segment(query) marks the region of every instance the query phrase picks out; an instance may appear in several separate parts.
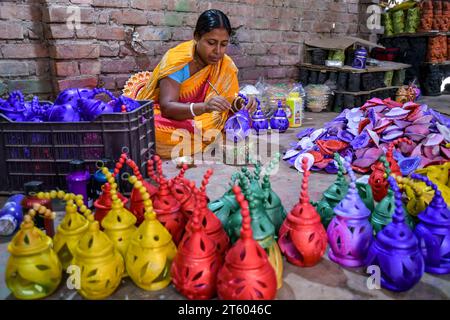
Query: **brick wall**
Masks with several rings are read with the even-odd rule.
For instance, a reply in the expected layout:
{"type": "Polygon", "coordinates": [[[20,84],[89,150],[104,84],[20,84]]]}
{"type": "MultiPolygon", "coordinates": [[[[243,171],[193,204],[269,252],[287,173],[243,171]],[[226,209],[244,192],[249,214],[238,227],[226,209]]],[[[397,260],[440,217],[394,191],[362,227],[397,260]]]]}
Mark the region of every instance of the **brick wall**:
{"type": "Polygon", "coordinates": [[[318,34],[329,34],[334,23],[334,34],[358,34],[358,0],[248,0],[208,1],[180,0],[21,0],[21,1],[0,1],[0,95],[6,90],[27,88],[27,92],[46,94],[52,91],[56,93],[65,88],[75,86],[101,86],[114,91],[120,90],[130,74],[144,70],[152,70],[167,50],[180,42],[191,39],[198,14],[209,8],[218,8],[228,15],[236,32],[233,43],[228,50],[238,67],[240,80],[244,82],[252,82],[262,76],[273,81],[284,81],[297,78],[298,69],[294,65],[302,59],[303,40],[318,34]],[[68,27],[66,22],[78,14],[81,24],[68,27]],[[131,41],[137,34],[139,41],[131,41]],[[75,12],[69,5],[80,9],[75,12]]]}

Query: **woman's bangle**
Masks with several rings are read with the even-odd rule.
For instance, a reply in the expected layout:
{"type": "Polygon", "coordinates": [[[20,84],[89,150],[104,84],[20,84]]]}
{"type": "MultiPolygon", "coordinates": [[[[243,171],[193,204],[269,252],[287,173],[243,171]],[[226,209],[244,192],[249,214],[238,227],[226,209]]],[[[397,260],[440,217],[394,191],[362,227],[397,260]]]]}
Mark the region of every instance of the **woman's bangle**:
{"type": "Polygon", "coordinates": [[[191,103],[190,106],[190,110],[193,117],[197,117],[196,116],[193,109],[194,105],[194,103],[191,103]]]}

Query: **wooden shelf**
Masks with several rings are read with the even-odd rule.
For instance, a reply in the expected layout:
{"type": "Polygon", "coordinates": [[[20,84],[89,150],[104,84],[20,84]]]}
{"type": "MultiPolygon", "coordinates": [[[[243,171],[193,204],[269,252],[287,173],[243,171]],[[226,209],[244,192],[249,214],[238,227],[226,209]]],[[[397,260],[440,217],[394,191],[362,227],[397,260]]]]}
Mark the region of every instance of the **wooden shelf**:
{"type": "Polygon", "coordinates": [[[430,32],[426,32],[406,33],[402,33],[388,36],[384,35],[381,35],[381,38],[387,38],[406,37],[421,37],[434,36],[438,36],[443,35],[450,36],[450,32],[440,31],[431,31],[430,32]]]}
{"type": "Polygon", "coordinates": [[[343,94],[359,96],[360,95],[366,95],[370,94],[374,92],[383,91],[387,90],[396,89],[400,88],[402,86],[390,86],[388,87],[383,87],[375,89],[368,91],[360,91],[356,92],[344,91],[335,90],[334,92],[336,93],[343,94]]]}
{"type": "Polygon", "coordinates": [[[405,69],[411,67],[411,65],[407,64],[400,63],[387,61],[380,61],[381,65],[377,66],[368,66],[364,69],[357,69],[349,66],[337,67],[331,67],[323,65],[314,65],[310,63],[302,63],[296,64],[301,68],[324,72],[328,71],[335,72],[363,73],[380,72],[393,71],[405,69]]]}
{"type": "Polygon", "coordinates": [[[446,60],[448,61],[440,62],[423,62],[423,64],[438,65],[450,65],[450,60],[446,60]]]}

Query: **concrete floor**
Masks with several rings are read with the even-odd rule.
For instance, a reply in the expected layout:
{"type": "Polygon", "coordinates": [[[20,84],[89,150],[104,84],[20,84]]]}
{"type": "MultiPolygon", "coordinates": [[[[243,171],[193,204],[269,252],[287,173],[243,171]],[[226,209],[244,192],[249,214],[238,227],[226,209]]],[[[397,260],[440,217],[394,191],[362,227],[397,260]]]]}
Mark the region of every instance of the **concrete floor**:
{"type": "MultiPolygon", "coordinates": [[[[369,275],[363,268],[352,269],[344,268],[330,261],[326,253],[320,263],[312,268],[299,268],[284,261],[284,284],[277,294],[277,299],[439,299],[450,299],[450,275],[440,276],[425,274],[417,285],[409,291],[404,293],[395,293],[382,289],[368,289],[367,282],[369,275]]],[[[294,169],[282,162],[277,173],[271,177],[272,187],[279,195],[285,207],[289,212],[298,200],[299,196],[301,175],[294,169]]],[[[226,190],[232,174],[241,168],[234,166],[214,164],[215,165],[199,165],[187,171],[186,177],[200,183],[203,174],[207,168],[212,168],[214,172],[207,189],[209,197],[214,200],[222,195],[226,190]]],[[[156,292],[147,292],[134,285],[128,277],[123,282],[118,289],[109,299],[185,299],[171,286],[156,292]]],[[[322,193],[335,179],[334,175],[319,173],[313,173],[310,178],[309,192],[311,200],[317,200],[321,197],[322,193]]],[[[11,239],[3,237],[0,241],[0,299],[14,299],[5,285],[4,280],[5,265],[9,254],[6,249],[7,244],[11,239]]],[[[321,128],[323,124],[335,117],[336,113],[306,113],[303,125],[301,129],[309,127],[321,128]]],[[[421,103],[426,103],[431,107],[444,113],[450,114],[450,96],[442,96],[434,98],[428,97],[422,99],[421,103]]],[[[47,299],[82,299],[76,291],[67,289],[64,278],[57,292],[47,299]]],[[[279,146],[281,153],[289,148],[289,142],[296,140],[295,135],[300,129],[292,128],[280,136],[279,146]]],[[[173,163],[166,161],[164,165],[164,171],[167,176],[172,177],[178,172],[173,163]]],[[[5,199],[0,198],[0,208],[5,199]]],[[[56,224],[62,218],[59,214],[56,224]]]]}

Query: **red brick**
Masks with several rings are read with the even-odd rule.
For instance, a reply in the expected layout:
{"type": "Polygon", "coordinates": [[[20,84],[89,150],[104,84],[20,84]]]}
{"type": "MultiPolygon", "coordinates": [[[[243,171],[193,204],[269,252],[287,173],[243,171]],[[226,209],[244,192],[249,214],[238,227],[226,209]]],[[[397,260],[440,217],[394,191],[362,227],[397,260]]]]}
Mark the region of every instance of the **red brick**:
{"type": "Polygon", "coordinates": [[[288,31],[290,32],[284,32],[283,35],[283,41],[289,42],[293,42],[298,43],[302,41],[302,36],[300,32],[288,31]]]}
{"type": "Polygon", "coordinates": [[[92,4],[93,2],[93,0],[70,0],[71,3],[76,4],[92,4]]]}
{"type": "Polygon", "coordinates": [[[59,44],[52,47],[51,52],[51,57],[58,59],[85,59],[98,58],[100,54],[100,50],[99,45],[91,44],[84,44],[75,42],[71,44],[59,44]]]}
{"type": "Polygon", "coordinates": [[[50,80],[42,79],[29,78],[24,80],[11,80],[5,81],[10,91],[15,90],[20,90],[25,94],[48,93],[52,92],[52,85],[50,80]]]}
{"type": "Polygon", "coordinates": [[[317,20],[323,18],[321,17],[322,13],[320,12],[319,12],[311,10],[306,10],[302,12],[301,16],[303,20],[312,21],[317,20]]]}
{"type": "Polygon", "coordinates": [[[171,39],[176,41],[180,40],[183,41],[192,40],[193,38],[193,29],[189,29],[175,28],[171,39]]]}
{"type": "Polygon", "coordinates": [[[139,34],[141,40],[160,41],[166,41],[170,39],[172,34],[169,28],[165,28],[151,27],[145,26],[147,27],[140,27],[136,28],[136,30],[139,34]]]}
{"type": "Polygon", "coordinates": [[[194,0],[168,0],[167,3],[167,8],[169,11],[186,12],[198,12],[198,1],[194,0]]]}
{"type": "Polygon", "coordinates": [[[97,18],[98,23],[103,24],[107,24],[109,22],[110,18],[110,16],[111,12],[108,10],[103,10],[99,12],[98,19],[97,18]]]}
{"type": "Polygon", "coordinates": [[[123,45],[121,47],[120,45],[119,57],[131,56],[135,56],[136,54],[132,48],[131,48],[127,45],[128,46],[123,45]]]}
{"type": "Polygon", "coordinates": [[[134,59],[130,57],[125,57],[127,58],[117,59],[105,59],[101,61],[101,72],[104,73],[130,73],[135,71],[136,67],[136,63],[134,59]]]}
{"type": "MultiPolygon", "coordinates": [[[[43,16],[44,22],[57,22],[66,23],[69,18],[74,18],[74,13],[70,6],[52,6],[45,10],[43,16]]],[[[80,22],[89,23],[94,22],[94,9],[85,7],[73,6],[73,8],[78,8],[80,11],[80,22]]]]}
{"type": "Polygon", "coordinates": [[[59,92],[68,88],[94,88],[97,86],[98,82],[98,77],[96,76],[80,76],[72,78],[60,80],[57,81],[57,88],[59,92]]]}
{"type": "Polygon", "coordinates": [[[97,27],[94,25],[81,25],[81,27],[80,29],[76,29],[76,34],[77,38],[82,39],[96,39],[97,37],[97,27]]]}
{"type": "Polygon", "coordinates": [[[348,6],[348,11],[349,13],[358,14],[359,12],[359,5],[357,4],[350,4],[346,5],[348,6]]]}
{"type": "Polygon", "coordinates": [[[227,54],[231,56],[235,56],[242,55],[243,51],[242,48],[238,47],[237,45],[231,44],[227,46],[226,53],[227,54]]]}
{"type": "Polygon", "coordinates": [[[264,68],[247,68],[239,70],[239,79],[244,80],[257,80],[261,77],[265,77],[267,76],[266,69],[264,68]]]}
{"type": "Polygon", "coordinates": [[[40,44],[5,44],[0,47],[4,58],[39,58],[48,57],[48,50],[44,45],[40,44]]]}
{"type": "Polygon", "coordinates": [[[156,26],[160,26],[164,25],[164,12],[158,11],[156,12],[147,12],[148,23],[151,25],[156,26]]]}
{"type": "Polygon", "coordinates": [[[121,8],[125,8],[129,6],[128,3],[130,1],[126,0],[93,0],[93,6],[96,7],[106,7],[121,8]]]}
{"type": "Polygon", "coordinates": [[[101,45],[100,50],[100,56],[105,57],[114,57],[119,55],[119,45],[117,44],[108,45],[110,44],[106,45],[101,45]]]}
{"type": "Polygon", "coordinates": [[[241,45],[243,49],[243,52],[247,53],[245,54],[258,55],[263,55],[267,54],[268,49],[269,45],[268,44],[256,43],[258,44],[246,43],[241,45]]]}
{"type": "Polygon", "coordinates": [[[168,42],[153,41],[144,42],[147,47],[154,47],[155,56],[156,55],[162,56],[171,48],[175,46],[173,44],[168,42]]]}
{"type": "Polygon", "coordinates": [[[276,68],[271,68],[267,70],[267,74],[269,78],[277,78],[277,79],[281,78],[285,78],[286,76],[286,68],[280,67],[276,68]]]}
{"type": "Polygon", "coordinates": [[[160,10],[165,8],[165,2],[167,1],[161,0],[132,0],[131,3],[131,7],[133,8],[145,10],[160,10]]]}
{"type": "Polygon", "coordinates": [[[251,30],[241,28],[236,32],[236,36],[239,41],[242,42],[252,42],[252,43],[261,41],[260,40],[260,35],[262,32],[251,30]]]}
{"type": "Polygon", "coordinates": [[[294,65],[300,62],[300,57],[297,55],[288,55],[284,56],[281,56],[280,59],[280,65],[294,65]]]}
{"type": "Polygon", "coordinates": [[[326,6],[326,10],[329,10],[333,12],[347,12],[347,5],[341,2],[331,2],[326,6]]]}
{"type": "Polygon", "coordinates": [[[26,76],[30,75],[30,71],[27,62],[21,61],[15,61],[11,60],[9,61],[0,61],[0,74],[2,77],[5,76],[26,76]]]}
{"type": "Polygon", "coordinates": [[[261,18],[255,18],[251,19],[251,18],[247,20],[246,26],[253,29],[268,29],[270,25],[271,22],[267,19],[261,18]]]}
{"type": "Polygon", "coordinates": [[[35,62],[35,70],[36,76],[46,75],[49,74],[50,70],[50,63],[48,59],[41,59],[36,61],[35,62]]]}
{"type": "Polygon", "coordinates": [[[103,25],[97,25],[97,39],[102,40],[124,40],[125,38],[125,31],[124,27],[109,26],[103,25]]]}
{"type": "Polygon", "coordinates": [[[30,23],[31,24],[22,25],[27,29],[28,37],[29,39],[33,39],[34,40],[38,39],[42,39],[44,35],[43,28],[42,24],[30,23]]]}
{"type": "Polygon", "coordinates": [[[15,23],[7,22],[9,23],[4,22],[0,22],[0,39],[23,39],[23,29],[21,25],[15,23]]]}
{"type": "Polygon", "coordinates": [[[100,61],[83,61],[79,63],[80,67],[80,74],[85,75],[96,75],[100,74],[101,65],[100,61]]]}
{"type": "Polygon", "coordinates": [[[106,76],[101,75],[99,81],[99,86],[109,90],[114,89],[115,89],[115,80],[114,76],[110,75],[106,76]]]}
{"type": "Polygon", "coordinates": [[[277,45],[272,45],[269,50],[269,54],[278,55],[287,55],[290,48],[290,45],[286,44],[275,44],[277,45]]]}
{"type": "Polygon", "coordinates": [[[261,56],[257,58],[256,65],[259,66],[275,66],[279,65],[279,57],[277,56],[261,56]]]}
{"type": "Polygon", "coordinates": [[[111,15],[111,20],[118,24],[135,25],[146,25],[147,23],[147,17],[145,13],[141,11],[137,10],[127,9],[126,10],[120,11],[114,11],[111,15]]]}
{"type": "Polygon", "coordinates": [[[233,57],[233,60],[236,65],[239,69],[242,68],[255,67],[256,63],[256,57],[254,56],[240,56],[236,57],[233,57]]]}
{"type": "Polygon", "coordinates": [[[19,20],[36,21],[40,21],[41,17],[41,11],[39,5],[21,5],[9,3],[8,4],[4,3],[5,4],[0,4],[0,19],[11,20],[19,20]]]}
{"type": "Polygon", "coordinates": [[[299,71],[298,67],[288,67],[290,68],[286,68],[286,78],[289,79],[295,79],[297,82],[299,78],[299,71]]]}
{"type": "Polygon", "coordinates": [[[50,24],[48,28],[48,32],[46,34],[47,38],[52,39],[62,39],[73,38],[75,34],[74,29],[70,28],[67,28],[66,24],[50,24]]]}
{"type": "Polygon", "coordinates": [[[281,42],[282,38],[282,33],[278,31],[270,31],[266,30],[268,31],[262,31],[260,35],[260,41],[263,42],[281,42]]]}
{"type": "Polygon", "coordinates": [[[115,75],[116,85],[116,87],[122,90],[126,83],[130,77],[130,75],[128,74],[124,75],[115,75]]]}
{"type": "Polygon", "coordinates": [[[75,76],[80,74],[78,67],[78,63],[74,61],[62,61],[60,62],[55,62],[55,70],[56,76],[64,77],[65,76],[75,76]]]}

